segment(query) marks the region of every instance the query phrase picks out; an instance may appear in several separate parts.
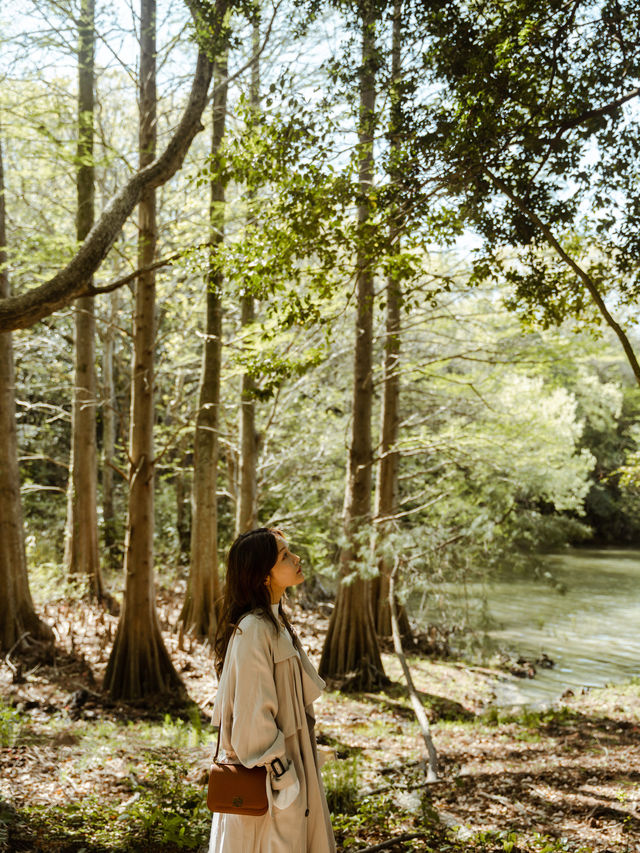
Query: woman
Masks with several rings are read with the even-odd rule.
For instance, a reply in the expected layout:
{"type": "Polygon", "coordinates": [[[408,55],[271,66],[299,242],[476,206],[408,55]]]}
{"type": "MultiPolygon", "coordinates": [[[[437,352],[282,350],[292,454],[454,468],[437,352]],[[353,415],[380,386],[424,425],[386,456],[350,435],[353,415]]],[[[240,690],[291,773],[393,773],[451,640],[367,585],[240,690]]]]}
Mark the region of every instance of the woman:
{"type": "Polygon", "coordinates": [[[269,810],[261,817],[215,813],[213,817],[209,853],[329,853],[336,849],[316,753],[313,705],[325,685],[309,661],[283,611],[281,599],[287,587],[298,585],[304,580],[298,557],[292,553],[279,530],[260,528],[238,536],[229,552],[223,606],[216,637],[215,656],[219,684],[213,711],[213,724],[220,726],[220,743],[224,761],[250,766],[266,766],[269,810]]]}

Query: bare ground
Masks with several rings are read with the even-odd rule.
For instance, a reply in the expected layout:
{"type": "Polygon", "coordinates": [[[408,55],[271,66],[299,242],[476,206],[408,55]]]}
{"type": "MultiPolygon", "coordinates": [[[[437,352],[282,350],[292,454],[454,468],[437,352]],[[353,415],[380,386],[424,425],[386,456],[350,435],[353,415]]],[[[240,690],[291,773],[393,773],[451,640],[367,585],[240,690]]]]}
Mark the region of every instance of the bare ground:
{"type": "MultiPolygon", "coordinates": [[[[383,657],[392,686],[382,694],[343,694],[330,690],[316,705],[319,740],[353,770],[344,785],[356,789],[358,804],[334,819],[341,850],[359,850],[395,837],[405,839],[386,849],[402,850],[573,851],[640,853],[640,684],[570,696],[548,712],[508,714],[490,708],[497,672],[449,661],[411,658],[413,676],[431,715],[434,738],[441,762],[441,781],[426,787],[421,763],[425,749],[402,685],[400,667],[392,654],[383,657]]],[[[160,611],[166,644],[202,716],[163,718],[168,705],[117,706],[101,695],[100,686],[117,619],[87,602],[54,601],[40,608],[56,630],[56,654],[47,664],[5,659],[0,667],[0,735],[0,850],[66,851],[195,849],[207,840],[203,829],[180,838],[180,816],[197,814],[203,828],[207,819],[189,799],[203,790],[213,741],[204,724],[216,692],[210,648],[174,631],[180,600],[175,590],[160,592],[160,611]],[[171,787],[189,786],[161,843],[145,847],[140,830],[131,845],[114,831],[113,847],[82,829],[93,816],[86,803],[96,803],[95,818],[144,826],[146,808],[151,810],[150,824],[159,818],[153,807],[170,814],[171,787]],[[166,781],[161,800],[144,799],[160,777],[166,781]],[[68,815],[79,802],[86,805],[75,825],[68,815]],[[65,812],[64,830],[55,822],[65,812]]],[[[319,655],[327,614],[296,610],[295,622],[313,659],[319,655]]]]}

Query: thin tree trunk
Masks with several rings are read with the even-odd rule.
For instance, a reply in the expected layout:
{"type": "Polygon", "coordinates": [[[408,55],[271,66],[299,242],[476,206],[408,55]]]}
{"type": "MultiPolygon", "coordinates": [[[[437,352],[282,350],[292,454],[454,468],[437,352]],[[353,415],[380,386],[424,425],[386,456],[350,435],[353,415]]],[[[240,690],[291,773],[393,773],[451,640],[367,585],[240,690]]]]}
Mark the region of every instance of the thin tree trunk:
{"type": "Polygon", "coordinates": [[[120,304],[119,294],[115,292],[110,295],[110,316],[103,337],[102,377],[103,393],[103,456],[102,479],[103,515],[103,531],[104,549],[109,565],[113,568],[118,565],[117,548],[116,516],[114,505],[114,487],[113,468],[115,457],[116,427],[116,399],[114,373],[115,343],[115,324],[120,304]]]}
{"type": "MultiPolygon", "coordinates": [[[[216,604],[221,594],[218,568],[217,529],[217,480],[219,449],[219,420],[221,361],[221,294],[223,279],[217,264],[217,247],[224,241],[225,185],[221,178],[214,178],[210,186],[210,261],[206,284],[206,330],[195,435],[192,504],[191,553],[190,572],[185,602],[180,617],[184,630],[191,630],[197,636],[213,640],[217,626],[216,604]]],[[[227,79],[227,52],[214,65],[214,91],[211,153],[214,160],[218,154],[224,137],[226,117],[227,85],[219,85],[227,79]]]]}
{"type": "MultiPolygon", "coordinates": [[[[352,425],[344,507],[344,530],[347,543],[340,555],[341,579],[353,573],[366,552],[364,540],[371,518],[372,448],[371,430],[373,388],[372,379],[372,355],[374,299],[373,272],[366,240],[366,233],[371,207],[370,197],[373,180],[373,138],[375,122],[375,14],[370,2],[362,4],[362,63],[360,71],[359,162],[360,201],[358,208],[359,242],[357,262],[357,304],[355,338],[352,425]]],[[[335,679],[347,678],[346,686],[358,689],[376,689],[386,681],[374,626],[369,583],[358,575],[351,583],[341,583],[325,640],[320,665],[321,676],[335,679]]]]}
{"type": "MultiPolygon", "coordinates": [[[[75,302],[75,373],[72,424],[71,456],[68,495],[65,550],[65,565],[69,573],[86,576],[91,596],[99,600],[103,599],[104,589],[99,560],[97,510],[96,392],[95,363],[95,329],[94,298],[82,297],[75,302]]],[[[93,154],[94,120],[94,90],[95,0],[82,0],[79,27],[78,76],[77,213],[77,240],[82,243],[94,223],[94,177],[93,154]]]]}
{"type": "MultiPolygon", "coordinates": [[[[237,493],[235,530],[237,535],[255,527],[257,523],[257,441],[255,422],[255,383],[250,373],[244,373],[242,377],[240,415],[240,439],[239,443],[240,455],[238,470],[239,478],[237,493]]],[[[254,322],[255,317],[254,296],[249,293],[241,297],[241,333],[248,330],[254,322]]],[[[251,70],[250,101],[253,111],[257,112],[260,106],[260,72],[259,59],[256,55],[251,70]]],[[[257,55],[260,42],[260,14],[256,10],[256,18],[253,29],[253,52],[257,55]]],[[[249,202],[255,197],[250,192],[249,202]]]]}
{"type": "MultiPolygon", "coordinates": [[[[29,639],[51,641],[53,637],[52,631],[36,614],[29,588],[24,540],[18,459],[13,349],[11,332],[0,333],[0,451],[0,650],[5,652],[28,645],[29,639]]],[[[10,297],[10,286],[7,268],[5,198],[2,147],[0,138],[0,300],[10,297]]]]}
{"type": "MultiPolygon", "coordinates": [[[[173,478],[175,489],[176,513],[176,527],[178,542],[178,551],[177,555],[179,563],[183,563],[189,552],[190,528],[190,515],[189,506],[186,500],[185,473],[187,446],[190,442],[190,438],[186,433],[182,433],[171,456],[174,461],[174,473],[173,478]]],[[[183,401],[185,376],[184,370],[178,369],[175,378],[175,387],[172,402],[166,414],[166,422],[168,426],[172,426],[176,420],[180,418],[180,409],[183,401]]]]}
{"type": "Polygon", "coordinates": [[[185,563],[189,554],[191,523],[191,514],[188,496],[188,485],[186,477],[187,455],[187,446],[189,442],[189,436],[185,434],[178,443],[176,451],[175,493],[176,505],[176,527],[178,538],[178,558],[181,565],[185,563]]]}
{"type": "MultiPolygon", "coordinates": [[[[391,529],[393,523],[390,518],[397,512],[399,454],[396,448],[398,434],[399,406],[399,368],[402,292],[400,280],[393,274],[388,276],[386,284],[386,311],[380,453],[377,469],[375,515],[377,521],[374,539],[374,555],[381,550],[379,546],[391,529]]],[[[395,161],[399,148],[398,134],[402,119],[400,94],[401,72],[402,0],[395,0],[393,16],[390,145],[390,181],[394,181],[396,169],[395,161]]],[[[390,638],[392,631],[389,597],[390,575],[394,565],[388,555],[378,556],[379,575],[372,581],[372,604],[377,635],[390,638]]],[[[411,641],[411,631],[405,608],[396,603],[399,626],[405,640],[411,641]]],[[[393,209],[390,227],[390,244],[398,251],[399,214],[393,209]]]]}
{"type": "MultiPolygon", "coordinates": [[[[255,382],[250,374],[244,373],[242,377],[240,415],[240,430],[238,476],[235,531],[237,535],[255,527],[257,523],[257,479],[256,475],[257,455],[257,441],[255,425],[255,400],[254,396],[255,382]]],[[[255,315],[254,308],[254,297],[248,293],[241,298],[241,328],[245,331],[253,324],[255,315]]]]}
{"type": "MultiPolygon", "coordinates": [[[[161,635],[155,604],[154,568],[153,564],[154,486],[153,432],[154,414],[155,272],[151,271],[139,276],[136,288],[130,436],[129,500],[124,564],[125,586],[123,607],[105,676],[105,687],[114,699],[135,699],[154,694],[183,693],[184,687],[169,657],[161,635]]],[[[141,0],[140,41],[140,167],[144,167],[154,160],[156,146],[156,0],[141,0]]],[[[157,239],[155,190],[144,189],[139,206],[139,233],[138,268],[146,268],[153,263],[157,239]]]]}

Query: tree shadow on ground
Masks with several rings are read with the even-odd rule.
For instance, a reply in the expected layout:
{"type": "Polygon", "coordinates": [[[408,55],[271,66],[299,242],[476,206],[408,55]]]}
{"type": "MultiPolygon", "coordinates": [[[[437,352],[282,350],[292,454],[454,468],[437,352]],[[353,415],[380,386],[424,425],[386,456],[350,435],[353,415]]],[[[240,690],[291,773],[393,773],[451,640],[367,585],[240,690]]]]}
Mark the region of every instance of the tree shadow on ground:
{"type": "MultiPolygon", "coordinates": [[[[430,722],[445,721],[471,721],[476,719],[476,715],[460,703],[447,697],[418,690],[416,692],[426,710],[430,722]]],[[[376,705],[382,709],[406,719],[415,719],[415,714],[408,701],[408,690],[404,684],[393,681],[382,694],[366,693],[357,694],[353,696],[371,704],[376,705]]]]}
{"type": "Polygon", "coordinates": [[[528,714],[528,723],[514,721],[495,726],[495,741],[492,736],[492,726],[484,727],[482,748],[465,754],[465,747],[455,745],[442,757],[447,784],[438,790],[434,797],[437,809],[451,808],[462,823],[473,828],[488,821],[517,830],[535,828],[538,832],[555,837],[577,834],[583,842],[598,842],[593,850],[626,849],[615,845],[640,842],[640,818],[635,807],[640,771],[640,747],[637,725],[600,714],[562,711],[541,716],[537,727],[528,714]],[[521,746],[505,743],[503,738],[525,734],[539,736],[540,740],[521,746]]]}

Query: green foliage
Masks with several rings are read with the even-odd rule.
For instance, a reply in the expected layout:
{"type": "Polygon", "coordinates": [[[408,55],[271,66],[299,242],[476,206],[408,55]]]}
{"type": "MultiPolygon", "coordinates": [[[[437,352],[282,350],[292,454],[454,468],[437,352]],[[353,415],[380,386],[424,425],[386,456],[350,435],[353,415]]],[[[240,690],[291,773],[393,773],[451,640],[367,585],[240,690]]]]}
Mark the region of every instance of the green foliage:
{"type": "Polygon", "coordinates": [[[183,777],[185,769],[180,763],[168,761],[163,758],[157,758],[151,766],[157,772],[152,788],[142,785],[137,788],[140,798],[135,800],[125,813],[136,827],[138,833],[152,843],[170,843],[181,849],[196,849],[206,836],[210,822],[210,814],[206,807],[204,788],[185,784],[183,777]]]}
{"type": "Polygon", "coordinates": [[[421,69],[433,83],[436,94],[427,86],[418,124],[419,145],[428,168],[439,166],[450,195],[458,198],[460,214],[484,240],[485,251],[477,257],[477,279],[499,270],[513,288],[512,305],[548,326],[576,316],[587,324],[601,323],[581,275],[550,249],[549,230],[564,251],[590,278],[592,285],[613,304],[633,304],[638,292],[637,110],[622,105],[635,99],[640,71],[634,29],[638,22],[638,8],[633,2],[610,4],[575,3],[569,15],[558,3],[527,0],[512,5],[493,0],[486,2],[436,4],[418,14],[420,24],[429,35],[421,69]]]}
{"type": "MultiPolygon", "coordinates": [[[[27,558],[31,567],[30,578],[36,600],[43,602],[65,600],[72,601],[80,599],[88,593],[88,579],[78,575],[71,576],[60,563],[42,560],[39,555],[42,546],[33,533],[27,537],[27,558]]],[[[52,549],[50,543],[46,550],[49,554],[52,549]]]]}
{"type": "MultiPolygon", "coordinates": [[[[638,402],[625,383],[606,337],[589,346],[568,322],[556,335],[542,327],[572,315],[587,323],[594,318],[583,288],[546,245],[539,228],[496,189],[486,170],[494,170],[544,219],[614,301],[631,299],[633,222],[637,191],[613,213],[604,189],[628,199],[636,179],[635,117],[617,108],[581,123],[584,110],[632,85],[638,70],[634,52],[625,66],[618,63],[638,15],[629,1],[617,11],[578,3],[570,21],[554,2],[409,4],[405,8],[403,55],[411,56],[400,83],[390,80],[387,3],[381,3],[377,30],[378,98],[375,181],[367,193],[372,215],[364,230],[353,215],[362,191],[357,182],[357,32],[355,7],[293,4],[281,38],[304,56],[316,16],[330,15],[338,47],[320,66],[311,50],[300,66],[275,59],[263,80],[263,110],[251,107],[242,78],[231,92],[227,140],[215,158],[208,157],[205,133],[196,138],[185,169],[159,192],[160,256],[183,252],[182,260],[157,271],[159,304],[156,349],[156,553],[163,570],[185,562],[186,533],[176,523],[178,480],[189,494],[193,428],[201,363],[205,284],[211,267],[223,275],[220,292],[224,312],[219,499],[221,550],[232,536],[239,373],[254,378],[258,436],[260,521],[278,522],[293,534],[311,571],[332,572],[341,545],[346,436],[349,428],[353,336],[351,306],[356,254],[373,260],[378,289],[389,273],[403,286],[399,518],[381,553],[404,556],[407,587],[535,564],[537,551],[580,541],[591,532],[631,543],[640,532],[636,471],[638,402]],[[208,183],[213,176],[226,183],[225,243],[213,259],[209,255],[208,183]],[[457,251],[439,257],[437,245],[451,245],[471,227],[483,236],[485,249],[466,270],[457,251]],[[258,299],[256,324],[238,340],[238,298],[249,291],[258,299]],[[504,308],[505,303],[526,319],[525,332],[504,308]],[[390,236],[391,226],[402,226],[400,242],[390,236]],[[626,251],[612,254],[613,237],[626,251]],[[628,280],[618,274],[626,256],[628,280]]],[[[61,265],[74,247],[74,89],[71,78],[31,76],[17,63],[15,85],[3,90],[11,276],[19,292],[61,265]]],[[[72,326],[68,315],[16,337],[18,423],[30,563],[54,586],[62,549],[70,426],[72,326]]],[[[135,142],[136,97],[125,70],[102,70],[97,86],[101,128],[94,158],[100,200],[129,175],[135,142]]],[[[128,290],[123,290],[114,315],[117,431],[116,466],[126,475],[131,315],[128,290]]],[[[129,223],[100,271],[98,285],[134,268],[136,227],[129,223]]],[[[252,5],[240,2],[226,21],[234,50],[243,50],[243,25],[252,5]]],[[[375,528],[362,528],[355,570],[370,577],[378,569],[368,545],[375,528]]],[[[183,102],[181,91],[162,94],[159,112],[163,128],[183,102]]],[[[117,536],[124,538],[126,478],[116,475],[117,536]]],[[[383,297],[375,304],[375,364],[383,361],[383,297]]],[[[99,334],[110,326],[110,299],[97,300],[99,334]]],[[[212,21],[203,6],[196,29],[200,41],[211,36],[212,21]]],[[[379,417],[382,372],[376,367],[374,420],[379,417]]],[[[98,406],[99,442],[106,401],[98,406]]]]}
{"type": "Polygon", "coordinates": [[[511,853],[518,853],[526,851],[530,853],[593,853],[593,848],[589,845],[581,845],[577,847],[566,838],[553,838],[536,832],[531,840],[524,841],[518,833],[510,830],[478,832],[469,841],[469,850],[485,851],[511,853]]]}
{"type": "Polygon", "coordinates": [[[165,714],[162,726],[162,740],[175,748],[188,747],[196,747],[208,740],[209,735],[203,731],[200,710],[197,705],[193,704],[188,707],[188,721],[165,714]]]}
{"type": "Polygon", "coordinates": [[[6,704],[0,699],[0,747],[8,747],[13,745],[18,737],[22,722],[20,714],[13,706],[6,704]]]}
{"type": "Polygon", "coordinates": [[[331,813],[344,813],[351,814],[355,808],[358,798],[358,760],[356,755],[337,761],[329,761],[322,768],[322,776],[329,809],[331,813]]]}
{"type": "Polygon", "coordinates": [[[525,707],[517,711],[506,711],[496,707],[492,707],[481,716],[482,721],[489,725],[496,726],[512,723],[531,729],[539,729],[545,727],[553,727],[570,725],[576,718],[576,713],[566,706],[555,708],[549,708],[542,710],[538,710],[525,707]]]}
{"type": "Polygon", "coordinates": [[[185,783],[186,767],[178,761],[165,756],[146,755],[147,763],[151,762],[152,776],[150,780],[134,784],[133,795],[121,805],[106,803],[97,794],[60,806],[33,806],[18,812],[12,821],[29,837],[38,837],[46,831],[47,838],[60,844],[73,845],[88,845],[88,849],[108,849],[117,853],[142,853],[152,847],[162,849],[164,845],[171,845],[171,849],[195,850],[206,841],[210,824],[210,814],[206,807],[204,789],[185,783]]]}
{"type": "Polygon", "coordinates": [[[389,832],[393,832],[397,823],[398,811],[394,806],[392,797],[388,794],[366,796],[352,803],[350,808],[343,811],[331,811],[332,826],[341,846],[347,849],[358,843],[358,835],[363,832],[377,832],[384,831],[387,836],[389,832]]]}

